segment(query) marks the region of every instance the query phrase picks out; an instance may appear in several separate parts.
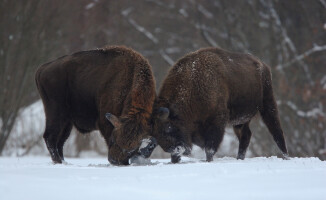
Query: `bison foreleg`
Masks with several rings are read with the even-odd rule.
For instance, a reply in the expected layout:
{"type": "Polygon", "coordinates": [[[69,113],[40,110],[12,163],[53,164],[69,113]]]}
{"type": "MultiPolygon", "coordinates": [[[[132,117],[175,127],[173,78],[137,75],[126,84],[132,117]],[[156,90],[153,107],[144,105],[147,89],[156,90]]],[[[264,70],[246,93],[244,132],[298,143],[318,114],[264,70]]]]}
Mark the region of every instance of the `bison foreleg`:
{"type": "Polygon", "coordinates": [[[180,162],[181,158],[181,155],[185,152],[185,148],[182,146],[177,146],[173,151],[171,154],[171,161],[172,163],[176,163],[180,162]]]}
{"type": "Polygon", "coordinates": [[[225,125],[221,126],[217,126],[211,125],[207,130],[205,134],[205,150],[207,163],[213,161],[213,157],[217,151],[219,146],[223,139],[224,133],[225,125]]]}

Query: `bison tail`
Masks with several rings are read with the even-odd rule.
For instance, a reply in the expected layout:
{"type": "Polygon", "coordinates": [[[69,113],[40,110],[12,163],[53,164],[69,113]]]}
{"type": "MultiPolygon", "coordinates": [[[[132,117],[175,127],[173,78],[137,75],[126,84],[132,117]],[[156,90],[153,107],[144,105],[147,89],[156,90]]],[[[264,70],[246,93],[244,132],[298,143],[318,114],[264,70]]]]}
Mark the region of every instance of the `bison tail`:
{"type": "Polygon", "coordinates": [[[284,157],[288,157],[288,153],[286,145],[282,128],[280,122],[278,111],[277,104],[274,97],[272,83],[271,72],[268,66],[265,65],[264,68],[262,75],[263,75],[263,106],[260,112],[261,115],[263,120],[277,145],[282,152],[282,153],[284,157]]]}
{"type": "Polygon", "coordinates": [[[37,88],[41,97],[43,101],[46,100],[48,100],[48,96],[47,96],[46,92],[42,86],[41,79],[41,75],[44,68],[44,65],[40,66],[37,70],[35,74],[35,80],[37,88]]]}

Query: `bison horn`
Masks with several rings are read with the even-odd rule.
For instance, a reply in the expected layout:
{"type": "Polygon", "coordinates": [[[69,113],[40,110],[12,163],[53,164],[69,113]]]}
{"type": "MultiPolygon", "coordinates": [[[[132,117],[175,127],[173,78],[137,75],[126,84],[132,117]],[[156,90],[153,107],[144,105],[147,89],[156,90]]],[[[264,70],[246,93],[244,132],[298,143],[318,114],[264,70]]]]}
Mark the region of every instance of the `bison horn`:
{"type": "Polygon", "coordinates": [[[115,128],[119,127],[121,123],[120,122],[118,118],[114,115],[110,113],[106,113],[105,116],[115,128]]]}
{"type": "Polygon", "coordinates": [[[158,110],[158,115],[161,120],[166,120],[168,118],[169,114],[170,113],[168,108],[164,107],[160,107],[158,110]]]}

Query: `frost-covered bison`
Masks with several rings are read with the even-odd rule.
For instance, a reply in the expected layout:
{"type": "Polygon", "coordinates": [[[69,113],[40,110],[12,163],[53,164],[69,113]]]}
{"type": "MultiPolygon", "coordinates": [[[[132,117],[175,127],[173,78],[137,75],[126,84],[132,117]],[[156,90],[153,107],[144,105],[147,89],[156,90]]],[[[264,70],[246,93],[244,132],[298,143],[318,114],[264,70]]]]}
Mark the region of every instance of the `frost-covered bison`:
{"type": "Polygon", "coordinates": [[[35,80],[44,105],[46,120],[46,128],[43,136],[52,159],[54,163],[60,163],[64,160],[63,153],[63,146],[70,133],[73,125],[79,132],[84,133],[99,129],[109,148],[108,160],[113,164],[118,165],[127,165],[130,157],[137,156],[149,157],[156,145],[156,141],[149,136],[149,121],[155,97],[155,84],[152,72],[151,67],[147,60],[138,53],[125,47],[114,46],[95,50],[78,52],[71,55],[61,57],[54,61],[43,65],[37,70],[35,80]]]}
{"type": "Polygon", "coordinates": [[[259,112],[278,146],[282,152],[284,157],[288,157],[287,149],[279,119],[277,107],[273,94],[270,68],[252,55],[237,53],[233,53],[217,48],[205,48],[189,54],[180,59],[172,68],[164,81],[154,105],[153,116],[152,122],[153,126],[152,134],[157,140],[159,145],[167,152],[171,153],[172,162],[178,162],[181,155],[186,155],[190,153],[193,143],[205,149],[207,161],[212,161],[215,154],[223,138],[225,126],[228,124],[232,125],[239,140],[239,144],[238,159],[244,159],[247,148],[252,134],[249,128],[250,120],[259,112]]]}

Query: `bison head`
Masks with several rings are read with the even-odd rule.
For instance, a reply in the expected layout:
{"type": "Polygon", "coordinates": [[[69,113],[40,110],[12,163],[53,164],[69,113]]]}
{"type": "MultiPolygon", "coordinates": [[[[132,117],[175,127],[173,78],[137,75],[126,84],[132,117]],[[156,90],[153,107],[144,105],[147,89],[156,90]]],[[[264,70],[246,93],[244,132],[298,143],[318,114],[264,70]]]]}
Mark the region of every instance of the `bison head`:
{"type": "Polygon", "coordinates": [[[182,122],[178,117],[170,113],[169,108],[161,107],[154,111],[152,119],[152,135],[157,139],[158,143],[162,148],[165,152],[171,153],[171,162],[175,163],[180,161],[180,155],[189,155],[191,151],[191,145],[189,141],[185,131],[182,127],[183,127],[182,122]]]}
{"type": "Polygon", "coordinates": [[[111,123],[114,127],[111,135],[111,139],[109,143],[109,152],[108,159],[111,164],[118,165],[129,165],[129,159],[136,156],[141,156],[145,158],[149,157],[157,144],[155,138],[149,136],[149,132],[147,127],[136,121],[132,119],[126,118],[120,119],[112,114],[108,113],[105,116],[111,123]]]}

